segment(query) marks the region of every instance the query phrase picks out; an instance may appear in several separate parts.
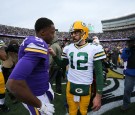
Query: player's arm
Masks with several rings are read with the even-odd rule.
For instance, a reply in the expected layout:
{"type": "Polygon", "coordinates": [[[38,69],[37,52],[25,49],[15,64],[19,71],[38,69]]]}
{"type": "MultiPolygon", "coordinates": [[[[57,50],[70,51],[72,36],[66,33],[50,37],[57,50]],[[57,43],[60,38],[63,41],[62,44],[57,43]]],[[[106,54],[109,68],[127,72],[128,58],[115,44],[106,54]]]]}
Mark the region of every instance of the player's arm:
{"type": "Polygon", "coordinates": [[[95,69],[93,70],[95,70],[96,80],[96,95],[94,99],[93,100],[93,108],[92,106],[93,111],[96,111],[100,109],[101,105],[101,100],[104,83],[103,76],[102,64],[101,60],[96,60],[95,62],[94,60],[94,65],[95,69]]]}
{"type": "MultiPolygon", "coordinates": [[[[69,63],[68,59],[66,58],[58,58],[58,57],[52,48],[49,48],[49,52],[52,56],[54,60],[57,64],[59,66],[62,68],[66,67],[69,63]]],[[[62,53],[62,55],[63,55],[63,54],[62,53]]]]}
{"type": "Polygon", "coordinates": [[[94,60],[94,64],[96,79],[96,92],[101,95],[103,91],[104,82],[103,78],[104,80],[103,75],[102,61],[100,60],[96,60],[95,62],[94,60]]]}
{"type": "Polygon", "coordinates": [[[41,107],[41,103],[39,99],[33,95],[29,88],[28,87],[25,81],[26,80],[19,80],[9,79],[6,86],[7,86],[8,90],[14,95],[16,96],[14,97],[16,97],[21,101],[32,106],[39,108],[41,107]]]}
{"type": "Polygon", "coordinates": [[[25,80],[27,76],[29,76],[37,64],[40,60],[40,58],[29,58],[29,55],[25,55],[22,59],[19,60],[10,76],[6,85],[10,92],[14,94],[19,100],[23,101],[23,102],[35,107],[39,108],[41,107],[41,103],[39,99],[35,96],[33,95],[28,86],[25,80]]]}
{"type": "Polygon", "coordinates": [[[59,66],[62,68],[66,67],[69,63],[68,59],[63,58],[59,58],[56,56],[53,57],[54,60],[57,64],[59,66]]]}
{"type": "Polygon", "coordinates": [[[106,58],[106,55],[102,46],[100,45],[99,45],[95,47],[96,49],[95,48],[96,51],[94,57],[94,62],[93,62],[96,78],[96,90],[97,94],[102,95],[102,94],[104,83],[103,73],[102,60],[106,58]]]}
{"type": "Polygon", "coordinates": [[[93,61],[94,67],[96,78],[96,95],[94,99],[93,100],[93,110],[96,111],[100,109],[101,105],[101,100],[103,89],[104,83],[103,76],[102,61],[101,60],[106,58],[105,52],[104,51],[101,45],[95,47],[94,62],[93,61]]]}

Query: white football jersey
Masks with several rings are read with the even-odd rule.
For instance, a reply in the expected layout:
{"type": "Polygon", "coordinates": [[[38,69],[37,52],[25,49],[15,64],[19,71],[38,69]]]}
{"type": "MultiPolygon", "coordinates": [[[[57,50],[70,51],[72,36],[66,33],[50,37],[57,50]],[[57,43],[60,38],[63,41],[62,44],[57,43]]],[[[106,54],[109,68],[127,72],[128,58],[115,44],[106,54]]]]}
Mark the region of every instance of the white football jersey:
{"type": "Polygon", "coordinates": [[[82,84],[92,84],[93,80],[93,61],[100,60],[106,58],[106,57],[103,47],[100,45],[95,45],[90,43],[86,43],[85,45],[79,47],[74,44],[71,44],[67,46],[63,49],[62,58],[65,58],[69,60],[69,68],[67,76],[68,77],[68,81],[73,82],[71,83],[82,84]]]}

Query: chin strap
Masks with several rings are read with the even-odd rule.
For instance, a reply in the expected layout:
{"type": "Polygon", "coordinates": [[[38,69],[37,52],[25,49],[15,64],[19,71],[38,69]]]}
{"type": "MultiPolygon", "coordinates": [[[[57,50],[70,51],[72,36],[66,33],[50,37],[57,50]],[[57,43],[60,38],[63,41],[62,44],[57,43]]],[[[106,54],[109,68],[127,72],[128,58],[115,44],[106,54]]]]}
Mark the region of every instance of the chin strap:
{"type": "Polygon", "coordinates": [[[74,43],[74,44],[78,45],[83,39],[82,37],[80,40],[74,43]]]}
{"type": "Polygon", "coordinates": [[[83,34],[81,39],[73,44],[78,45],[83,39],[84,34],[83,34]]]}

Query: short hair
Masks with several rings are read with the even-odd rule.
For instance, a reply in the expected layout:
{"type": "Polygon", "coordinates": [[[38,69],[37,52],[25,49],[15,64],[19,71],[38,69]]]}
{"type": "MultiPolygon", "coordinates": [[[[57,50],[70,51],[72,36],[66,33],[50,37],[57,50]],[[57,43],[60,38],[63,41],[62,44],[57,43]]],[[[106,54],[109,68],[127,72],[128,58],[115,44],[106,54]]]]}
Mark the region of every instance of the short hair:
{"type": "Polygon", "coordinates": [[[35,31],[38,32],[42,29],[49,27],[52,25],[54,25],[54,23],[52,22],[53,21],[47,18],[40,18],[36,21],[35,26],[35,31]]]}

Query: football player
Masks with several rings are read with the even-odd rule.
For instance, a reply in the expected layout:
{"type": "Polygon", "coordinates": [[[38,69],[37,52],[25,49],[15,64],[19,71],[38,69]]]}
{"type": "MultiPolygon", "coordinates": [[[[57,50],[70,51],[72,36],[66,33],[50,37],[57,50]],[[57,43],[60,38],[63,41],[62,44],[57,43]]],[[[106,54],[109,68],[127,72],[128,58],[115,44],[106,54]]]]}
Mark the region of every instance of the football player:
{"type": "Polygon", "coordinates": [[[129,41],[128,39],[127,44],[128,47],[123,49],[121,57],[123,59],[124,63],[124,71],[123,71],[125,75],[124,88],[123,103],[122,108],[121,106],[121,110],[125,111],[129,110],[130,106],[129,106],[131,102],[131,94],[133,91],[135,84],[135,60],[134,62],[135,56],[135,35],[130,36],[128,37],[129,41]]]}
{"type": "Polygon", "coordinates": [[[95,69],[96,79],[96,95],[94,99],[93,100],[93,105],[92,109],[95,111],[99,110],[101,106],[101,99],[103,87],[104,83],[103,84],[103,79],[102,64],[101,60],[105,58],[106,58],[105,52],[101,46],[102,45],[94,44],[86,42],[86,40],[88,37],[88,29],[84,23],[80,21],[75,21],[77,22],[74,22],[70,30],[70,33],[73,40],[73,43],[67,46],[63,49],[62,60],[58,59],[54,51],[50,48],[49,51],[52,56],[59,66],[65,66],[68,64],[69,64],[69,68],[67,76],[68,78],[68,80],[66,92],[67,102],[69,106],[69,115],[77,115],[78,108],[79,108],[81,115],[86,115],[87,113],[88,106],[90,102],[91,89],[91,85],[93,81],[93,69],[95,69]]]}
{"type": "Polygon", "coordinates": [[[11,74],[7,82],[7,87],[9,90],[11,92],[19,99],[23,102],[23,104],[28,110],[30,114],[31,115],[53,115],[54,111],[54,106],[49,101],[53,99],[54,95],[53,90],[52,92],[51,86],[49,82],[49,63],[48,44],[53,40],[55,31],[54,23],[49,19],[47,18],[40,18],[36,21],[35,26],[35,28],[36,36],[28,36],[22,43],[19,50],[19,60],[11,74]]]}

